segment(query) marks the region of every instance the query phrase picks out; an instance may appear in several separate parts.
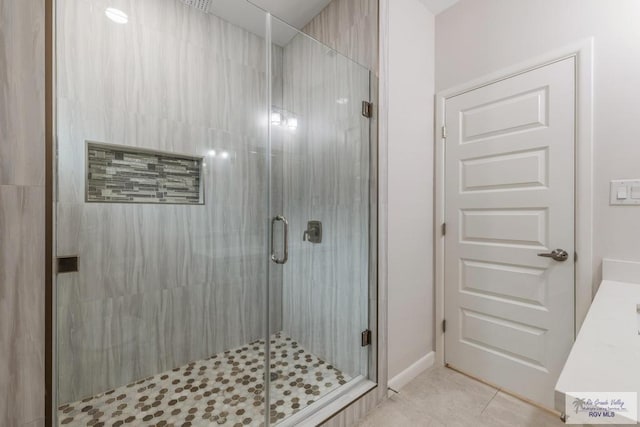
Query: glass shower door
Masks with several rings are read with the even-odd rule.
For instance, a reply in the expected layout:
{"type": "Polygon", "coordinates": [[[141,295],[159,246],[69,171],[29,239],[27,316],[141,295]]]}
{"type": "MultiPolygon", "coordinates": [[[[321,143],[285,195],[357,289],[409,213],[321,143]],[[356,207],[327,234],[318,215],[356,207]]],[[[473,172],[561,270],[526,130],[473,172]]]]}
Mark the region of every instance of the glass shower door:
{"type": "Polygon", "coordinates": [[[362,341],[369,324],[370,219],[370,120],[362,115],[362,101],[369,101],[369,71],[245,1],[207,2],[188,0],[56,0],[56,255],[60,261],[55,283],[55,397],[57,425],[240,425],[260,426],[294,420],[319,407],[368,375],[370,350],[362,341]]]}
{"type": "Polygon", "coordinates": [[[62,258],[56,280],[56,398],[58,426],[110,425],[260,425],[264,422],[265,382],[265,330],[268,263],[268,184],[267,123],[266,13],[245,2],[234,2],[232,11],[252,25],[233,24],[205,7],[208,2],[91,0],[56,0],[57,130],[56,255],[62,258]]]}
{"type": "Polygon", "coordinates": [[[369,349],[363,342],[369,323],[369,263],[370,119],[363,115],[363,102],[370,99],[370,75],[369,70],[273,17],[271,22],[272,46],[272,82],[271,140],[272,148],[271,203],[273,216],[282,216],[288,223],[288,240],[282,233],[283,228],[277,223],[274,239],[277,263],[271,264],[270,294],[279,296],[279,305],[271,304],[273,330],[278,331],[271,336],[270,360],[269,414],[272,424],[310,412],[341,392],[345,385],[367,378],[369,349]],[[284,239],[288,250],[286,262],[282,262],[284,239]]]}

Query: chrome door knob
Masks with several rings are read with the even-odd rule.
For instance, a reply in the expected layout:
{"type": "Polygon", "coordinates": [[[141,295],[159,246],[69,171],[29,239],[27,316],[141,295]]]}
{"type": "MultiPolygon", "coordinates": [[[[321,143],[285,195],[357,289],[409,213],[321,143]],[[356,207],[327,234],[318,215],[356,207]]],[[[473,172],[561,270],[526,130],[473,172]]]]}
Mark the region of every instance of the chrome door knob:
{"type": "Polygon", "coordinates": [[[562,249],[556,249],[549,253],[539,253],[538,256],[543,257],[548,257],[560,262],[566,261],[569,257],[569,256],[568,252],[562,249]]]}

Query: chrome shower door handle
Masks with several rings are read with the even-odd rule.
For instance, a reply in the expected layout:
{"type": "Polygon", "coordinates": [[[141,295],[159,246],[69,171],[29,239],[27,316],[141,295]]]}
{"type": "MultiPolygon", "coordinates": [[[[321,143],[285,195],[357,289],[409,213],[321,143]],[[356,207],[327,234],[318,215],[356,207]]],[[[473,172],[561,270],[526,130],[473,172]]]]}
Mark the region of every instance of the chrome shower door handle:
{"type": "Polygon", "coordinates": [[[288,259],[288,231],[289,225],[287,220],[283,215],[278,215],[272,219],[271,224],[271,259],[274,263],[279,264],[285,264],[288,259]],[[284,231],[283,235],[284,245],[283,257],[279,258],[276,256],[275,249],[274,237],[275,223],[279,221],[283,222],[284,227],[284,231]]]}
{"type": "Polygon", "coordinates": [[[538,256],[542,257],[546,257],[554,259],[556,261],[563,262],[567,260],[569,256],[568,252],[562,249],[556,249],[549,253],[539,253],[538,256]]]}

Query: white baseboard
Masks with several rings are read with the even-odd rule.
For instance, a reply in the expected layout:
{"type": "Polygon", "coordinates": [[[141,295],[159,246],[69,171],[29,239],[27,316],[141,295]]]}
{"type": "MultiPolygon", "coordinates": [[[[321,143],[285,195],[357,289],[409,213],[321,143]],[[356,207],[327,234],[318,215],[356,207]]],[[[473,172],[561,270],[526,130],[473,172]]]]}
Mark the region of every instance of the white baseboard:
{"type": "Polygon", "coordinates": [[[393,390],[398,391],[424,371],[434,365],[435,355],[434,351],[431,351],[411,365],[406,369],[395,376],[388,381],[388,387],[393,390]]]}

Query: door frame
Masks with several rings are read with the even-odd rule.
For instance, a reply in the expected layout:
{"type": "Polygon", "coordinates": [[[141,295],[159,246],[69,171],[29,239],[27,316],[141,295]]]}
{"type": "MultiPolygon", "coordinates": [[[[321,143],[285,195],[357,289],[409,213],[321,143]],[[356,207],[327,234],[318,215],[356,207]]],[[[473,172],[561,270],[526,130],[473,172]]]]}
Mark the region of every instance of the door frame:
{"type": "Polygon", "coordinates": [[[441,130],[445,123],[445,108],[447,99],[545,66],[569,58],[575,58],[576,69],[575,74],[576,95],[575,106],[575,217],[575,248],[579,261],[575,263],[574,306],[574,339],[585,318],[593,297],[593,243],[592,239],[593,219],[593,38],[591,37],[571,45],[502,69],[460,85],[440,91],[436,95],[436,107],[434,143],[435,147],[434,184],[435,195],[434,218],[435,344],[435,362],[440,365],[445,365],[445,339],[442,326],[445,314],[444,285],[445,240],[442,231],[442,225],[445,221],[445,160],[444,141],[441,130]]]}

